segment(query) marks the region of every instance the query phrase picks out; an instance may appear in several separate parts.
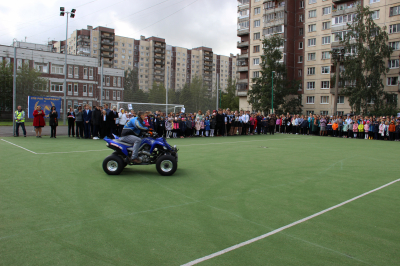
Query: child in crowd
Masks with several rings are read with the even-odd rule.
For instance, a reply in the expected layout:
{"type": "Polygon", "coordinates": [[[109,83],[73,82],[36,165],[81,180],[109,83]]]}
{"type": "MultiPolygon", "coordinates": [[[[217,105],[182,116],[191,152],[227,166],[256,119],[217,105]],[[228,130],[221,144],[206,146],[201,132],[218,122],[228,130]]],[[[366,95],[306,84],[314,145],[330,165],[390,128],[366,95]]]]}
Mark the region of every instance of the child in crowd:
{"type": "Polygon", "coordinates": [[[180,138],[184,138],[185,137],[186,129],[186,118],[184,117],[182,117],[180,123],[180,138]]]}
{"type": "Polygon", "coordinates": [[[357,138],[358,128],[358,124],[356,119],[353,123],[353,137],[356,138],[357,138]]]}
{"type": "Polygon", "coordinates": [[[201,130],[201,136],[204,137],[205,137],[205,131],[204,133],[205,129],[204,131],[205,127],[205,122],[204,117],[201,121],[200,132],[201,130]]]}
{"type": "Polygon", "coordinates": [[[398,121],[396,127],[395,131],[396,135],[395,139],[396,141],[400,141],[400,121],[398,121]]]}
{"type": "Polygon", "coordinates": [[[384,139],[385,134],[384,130],[385,132],[385,127],[384,120],[381,120],[379,127],[379,131],[380,139],[384,139]]]}
{"type": "Polygon", "coordinates": [[[333,137],[337,137],[337,135],[338,127],[339,127],[336,120],[335,119],[333,125],[332,123],[333,137]]]}
{"type": "Polygon", "coordinates": [[[363,137],[364,129],[364,125],[362,120],[360,120],[358,127],[358,138],[362,139],[363,137]]]}
{"type": "Polygon", "coordinates": [[[200,136],[201,124],[201,122],[199,118],[196,118],[195,128],[196,130],[196,136],[200,136]]]}
{"type": "Polygon", "coordinates": [[[173,122],[173,138],[177,138],[177,137],[179,133],[179,122],[181,121],[178,121],[178,117],[175,117],[174,121],[173,122]]]}
{"type": "Polygon", "coordinates": [[[369,135],[369,129],[370,123],[368,120],[367,122],[364,126],[365,139],[368,139],[369,135]]]}
{"type": "Polygon", "coordinates": [[[166,138],[170,138],[173,127],[172,118],[169,117],[165,123],[166,131],[166,138]]]}
{"type": "Polygon", "coordinates": [[[342,122],[344,123],[343,128],[343,138],[347,138],[348,137],[347,132],[349,128],[349,123],[348,125],[347,121],[342,122]]]}
{"type": "Polygon", "coordinates": [[[209,137],[210,129],[210,121],[207,115],[205,122],[205,133],[206,137],[209,137]]]}
{"type": "Polygon", "coordinates": [[[214,137],[214,133],[216,125],[216,120],[215,115],[213,115],[211,116],[210,125],[210,137],[214,137]]]}

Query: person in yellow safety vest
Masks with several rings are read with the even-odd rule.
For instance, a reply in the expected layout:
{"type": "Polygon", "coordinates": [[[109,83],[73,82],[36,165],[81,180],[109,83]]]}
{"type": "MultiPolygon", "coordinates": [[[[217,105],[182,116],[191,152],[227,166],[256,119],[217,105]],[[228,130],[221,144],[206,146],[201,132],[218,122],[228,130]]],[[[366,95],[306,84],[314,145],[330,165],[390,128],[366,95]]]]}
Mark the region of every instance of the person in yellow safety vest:
{"type": "Polygon", "coordinates": [[[14,118],[16,123],[16,128],[15,137],[19,137],[19,128],[21,125],[24,135],[25,138],[26,136],[26,131],[24,123],[25,121],[25,113],[22,109],[21,106],[18,106],[18,110],[16,111],[15,112],[14,118]]]}

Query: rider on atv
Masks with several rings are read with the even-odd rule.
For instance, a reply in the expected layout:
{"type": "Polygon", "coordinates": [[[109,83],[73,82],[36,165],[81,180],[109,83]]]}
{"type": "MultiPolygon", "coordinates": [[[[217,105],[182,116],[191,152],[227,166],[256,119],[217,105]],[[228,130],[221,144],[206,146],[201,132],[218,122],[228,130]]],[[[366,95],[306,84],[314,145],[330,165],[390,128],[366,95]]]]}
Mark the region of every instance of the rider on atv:
{"type": "Polygon", "coordinates": [[[133,145],[133,149],[130,161],[139,164],[142,162],[140,158],[138,158],[138,152],[140,147],[141,139],[139,136],[141,135],[142,131],[147,131],[148,129],[145,125],[144,121],[143,121],[145,117],[145,113],[141,111],[139,111],[137,117],[131,119],[124,127],[121,134],[121,141],[128,143],[133,145]]]}

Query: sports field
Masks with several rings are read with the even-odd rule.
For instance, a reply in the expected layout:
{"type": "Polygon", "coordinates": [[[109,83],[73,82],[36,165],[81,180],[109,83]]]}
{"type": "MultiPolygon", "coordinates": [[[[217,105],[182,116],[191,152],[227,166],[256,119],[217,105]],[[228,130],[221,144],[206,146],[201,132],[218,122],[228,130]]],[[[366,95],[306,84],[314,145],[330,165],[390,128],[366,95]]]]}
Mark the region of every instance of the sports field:
{"type": "Polygon", "coordinates": [[[107,176],[102,169],[102,160],[111,153],[103,141],[71,139],[67,137],[49,138],[2,138],[0,144],[0,265],[191,265],[195,263],[202,265],[400,265],[400,181],[399,167],[400,143],[392,142],[287,135],[172,139],[168,142],[179,147],[179,164],[177,172],[171,177],[161,177],[153,165],[126,168],[120,176],[107,176]]]}

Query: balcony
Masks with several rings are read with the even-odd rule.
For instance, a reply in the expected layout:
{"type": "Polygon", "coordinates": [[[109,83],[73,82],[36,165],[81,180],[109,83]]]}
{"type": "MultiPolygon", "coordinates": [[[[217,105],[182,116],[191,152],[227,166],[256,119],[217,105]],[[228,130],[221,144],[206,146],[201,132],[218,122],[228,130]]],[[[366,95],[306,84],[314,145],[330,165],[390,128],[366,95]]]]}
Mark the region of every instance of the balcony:
{"type": "Polygon", "coordinates": [[[248,53],[243,54],[239,55],[238,54],[238,59],[248,59],[249,56],[248,53]]]}
{"type": "Polygon", "coordinates": [[[238,72],[247,72],[249,70],[248,66],[238,66],[237,69],[238,72]]]}
{"type": "Polygon", "coordinates": [[[158,65],[157,65],[153,68],[156,70],[164,70],[164,67],[162,67],[158,65]]]}
{"type": "Polygon", "coordinates": [[[79,50],[77,53],[79,55],[90,55],[90,51],[79,50]]]}
{"type": "Polygon", "coordinates": [[[237,44],[237,48],[248,47],[249,45],[249,41],[244,41],[242,42],[238,41],[237,44]]]}
{"type": "Polygon", "coordinates": [[[237,80],[237,84],[248,84],[248,78],[244,78],[246,79],[239,79],[237,80]]]}
{"type": "Polygon", "coordinates": [[[213,64],[208,62],[204,62],[203,65],[208,67],[212,67],[213,65],[213,64]]]}
{"type": "Polygon", "coordinates": [[[154,60],[154,65],[159,65],[164,66],[165,64],[165,62],[160,60],[156,60],[155,62],[154,60]]]}
{"type": "Polygon", "coordinates": [[[114,50],[114,48],[103,47],[99,48],[102,50],[100,51],[113,52],[114,50]]]}
{"type": "Polygon", "coordinates": [[[113,61],[111,60],[104,60],[104,64],[107,65],[112,65],[113,63],[113,61]]]}
{"type": "Polygon", "coordinates": [[[79,41],[88,42],[90,43],[90,37],[88,36],[83,35],[79,35],[77,39],[78,43],[79,41]]]}
{"type": "Polygon", "coordinates": [[[114,58],[114,55],[112,54],[107,54],[101,53],[101,57],[108,58],[114,58]]]}
{"type": "Polygon", "coordinates": [[[163,49],[158,49],[160,48],[156,49],[153,51],[156,53],[162,54],[165,54],[165,50],[163,49]]]}
{"type": "MultiPolygon", "coordinates": [[[[335,95],[335,88],[330,88],[330,94],[335,95]]],[[[344,88],[338,88],[338,94],[339,96],[342,92],[342,89],[344,88]]],[[[339,85],[340,87],[340,84],[339,85]]]]}
{"type": "Polygon", "coordinates": [[[248,90],[237,90],[236,92],[236,96],[241,97],[247,97],[248,90]]]}
{"type": "Polygon", "coordinates": [[[264,22],[264,27],[268,27],[284,24],[284,18],[276,18],[278,19],[274,19],[269,21],[264,22]]]}
{"type": "Polygon", "coordinates": [[[211,81],[212,78],[210,76],[204,75],[203,80],[207,81],[211,81]]]}
{"type": "Polygon", "coordinates": [[[157,43],[156,44],[155,42],[154,47],[159,48],[165,48],[165,44],[157,43]]]}
{"type": "Polygon", "coordinates": [[[165,72],[154,72],[155,77],[156,76],[160,76],[164,77],[165,72]]]}
{"type": "Polygon", "coordinates": [[[112,41],[107,40],[103,40],[102,39],[101,44],[112,46],[114,46],[114,42],[112,41]]]}
{"type": "Polygon", "coordinates": [[[275,7],[269,8],[264,10],[264,14],[275,13],[277,13],[281,11],[285,11],[285,6],[278,6],[280,7],[275,7]]]}
{"type": "Polygon", "coordinates": [[[112,35],[101,35],[101,38],[104,39],[114,40],[114,36],[112,35]]]}
{"type": "MultiPolygon", "coordinates": [[[[332,9],[332,17],[334,16],[343,15],[351,13],[355,13],[357,11],[357,7],[355,4],[353,7],[349,7],[345,9],[338,10],[336,9],[332,9]]],[[[346,25],[346,23],[343,24],[346,25]]]]}
{"type": "Polygon", "coordinates": [[[156,81],[163,82],[164,81],[164,77],[159,76],[155,76],[154,79],[156,81]]]}
{"type": "Polygon", "coordinates": [[[208,61],[212,62],[213,60],[213,58],[211,57],[204,57],[204,61],[208,61]]]}
{"type": "Polygon", "coordinates": [[[160,59],[165,60],[165,56],[156,54],[154,56],[155,59],[160,59]]]}
{"type": "Polygon", "coordinates": [[[249,28],[241,28],[243,29],[238,29],[237,32],[237,36],[239,36],[248,35],[250,31],[249,28]]]}

